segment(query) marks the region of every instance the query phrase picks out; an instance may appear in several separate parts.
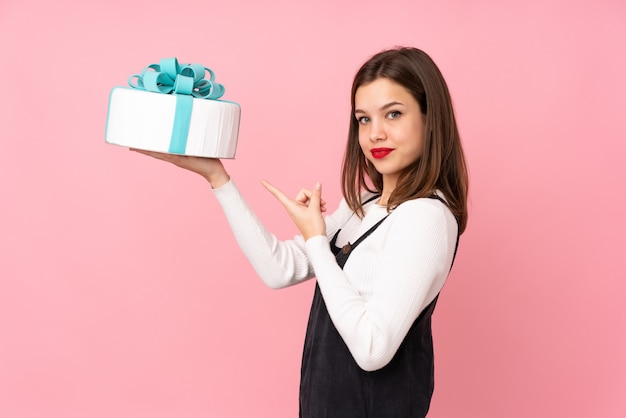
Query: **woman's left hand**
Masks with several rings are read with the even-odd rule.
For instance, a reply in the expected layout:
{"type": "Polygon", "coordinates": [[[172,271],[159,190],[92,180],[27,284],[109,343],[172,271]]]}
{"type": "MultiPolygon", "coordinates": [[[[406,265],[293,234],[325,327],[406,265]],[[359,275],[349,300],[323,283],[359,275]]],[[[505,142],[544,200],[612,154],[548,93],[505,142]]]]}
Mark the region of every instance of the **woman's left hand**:
{"type": "Polygon", "coordinates": [[[312,237],[326,234],[326,227],[322,212],[326,211],[324,200],[321,197],[321,184],[318,182],[313,190],[302,189],[295,199],[290,198],[281,191],[266,181],[262,180],[262,183],[266,189],[276,197],[279,202],[283,205],[301,233],[306,241],[312,237]]]}

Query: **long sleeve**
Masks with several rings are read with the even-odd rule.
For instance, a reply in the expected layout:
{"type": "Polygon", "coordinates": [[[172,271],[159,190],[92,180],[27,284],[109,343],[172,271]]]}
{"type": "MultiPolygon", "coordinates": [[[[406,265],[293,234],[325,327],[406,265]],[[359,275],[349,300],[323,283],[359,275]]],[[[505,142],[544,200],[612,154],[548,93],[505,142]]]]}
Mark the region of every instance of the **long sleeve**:
{"type": "Polygon", "coordinates": [[[313,237],[305,242],[300,235],[290,240],[282,241],[265,229],[240,194],[234,183],[231,181],[214,192],[225,213],[239,246],[263,281],[272,288],[281,288],[293,285],[316,276],[331,319],[355,360],[362,369],[370,371],[382,368],[392,359],[413,323],[422,311],[437,295],[445,283],[453,257],[457,234],[457,224],[449,209],[440,201],[432,199],[419,199],[405,202],[393,211],[387,220],[353,250],[343,269],[339,267],[329,247],[329,237],[342,228],[337,243],[354,242],[363,232],[386,214],[386,210],[376,205],[368,206],[366,218],[361,220],[342,202],[334,213],[325,217],[327,229],[326,236],[313,237]]]}
{"type": "Polygon", "coordinates": [[[357,363],[362,369],[370,371],[382,368],[392,359],[414,321],[425,307],[436,297],[445,282],[453,257],[457,231],[456,221],[445,205],[432,199],[418,199],[401,204],[376,231],[354,249],[342,271],[337,264],[325,237],[314,237],[305,242],[305,249],[314,270],[331,319],[357,363]]]}
{"type": "MultiPolygon", "coordinates": [[[[232,180],[219,188],[213,189],[214,194],[223,210],[240,248],[264,283],[272,288],[282,288],[302,282],[313,277],[314,272],[304,248],[304,239],[299,235],[290,240],[281,241],[266,229],[248,205],[232,180]]],[[[350,214],[349,210],[344,203],[332,214],[326,217],[327,233],[332,235],[350,214]]]]}

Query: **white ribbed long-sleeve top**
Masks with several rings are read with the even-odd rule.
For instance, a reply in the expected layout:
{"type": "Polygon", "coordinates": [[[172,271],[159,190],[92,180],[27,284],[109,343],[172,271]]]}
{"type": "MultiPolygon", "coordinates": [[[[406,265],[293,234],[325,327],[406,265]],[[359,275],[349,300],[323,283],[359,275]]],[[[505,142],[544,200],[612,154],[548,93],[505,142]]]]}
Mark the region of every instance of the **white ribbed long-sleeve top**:
{"type": "Polygon", "coordinates": [[[408,201],[399,205],[379,227],[353,250],[343,269],[339,267],[329,245],[329,240],[340,230],[336,244],[340,247],[348,243],[353,243],[374,224],[387,215],[387,208],[372,201],[364,206],[366,216],[362,220],[351,211],[344,199],[332,214],[326,216],[326,236],[312,237],[305,242],[301,235],[290,240],[282,241],[265,229],[231,180],[213,191],[225,213],[238,244],[262,280],[271,288],[283,288],[316,277],[331,319],[358,365],[367,372],[383,368],[393,357],[415,320],[426,306],[438,295],[446,280],[453,258],[458,228],[455,218],[445,204],[436,199],[425,198],[408,201]]]}

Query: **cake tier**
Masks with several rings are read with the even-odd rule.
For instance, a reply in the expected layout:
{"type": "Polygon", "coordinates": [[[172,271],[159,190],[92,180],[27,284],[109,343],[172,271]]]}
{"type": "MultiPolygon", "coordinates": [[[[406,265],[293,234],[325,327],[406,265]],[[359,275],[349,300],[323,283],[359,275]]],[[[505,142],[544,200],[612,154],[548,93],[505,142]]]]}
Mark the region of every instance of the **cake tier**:
{"type": "Polygon", "coordinates": [[[198,99],[170,94],[162,94],[122,87],[116,87],[111,92],[110,96],[105,139],[107,143],[138,149],[194,156],[220,158],[234,158],[237,145],[240,117],[240,106],[236,103],[217,100],[198,99]],[[180,106],[182,100],[186,100],[191,106],[180,106]]]}

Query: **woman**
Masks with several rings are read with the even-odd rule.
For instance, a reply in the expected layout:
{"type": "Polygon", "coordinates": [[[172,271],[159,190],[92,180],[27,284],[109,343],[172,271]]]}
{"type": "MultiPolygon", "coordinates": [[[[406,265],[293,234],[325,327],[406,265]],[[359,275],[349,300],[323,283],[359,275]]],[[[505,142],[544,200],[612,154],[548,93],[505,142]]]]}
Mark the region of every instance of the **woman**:
{"type": "Polygon", "coordinates": [[[423,417],[427,413],[434,388],[434,375],[431,315],[454,259],[459,235],[464,231],[467,220],[467,171],[448,89],[440,72],[428,55],[416,48],[396,48],[376,54],[364,64],[356,74],[352,88],[349,133],[342,169],[342,190],[344,197],[335,213],[323,217],[326,207],[319,182],[312,190],[304,189],[292,200],[266,181],[262,183],[284,206],[302,234],[293,240],[280,241],[265,229],[250,210],[219,160],[142,152],[200,174],[208,180],[226,215],[241,248],[265,283],[275,289],[300,283],[315,276],[317,282],[306,335],[301,372],[300,417],[423,417]]]}

